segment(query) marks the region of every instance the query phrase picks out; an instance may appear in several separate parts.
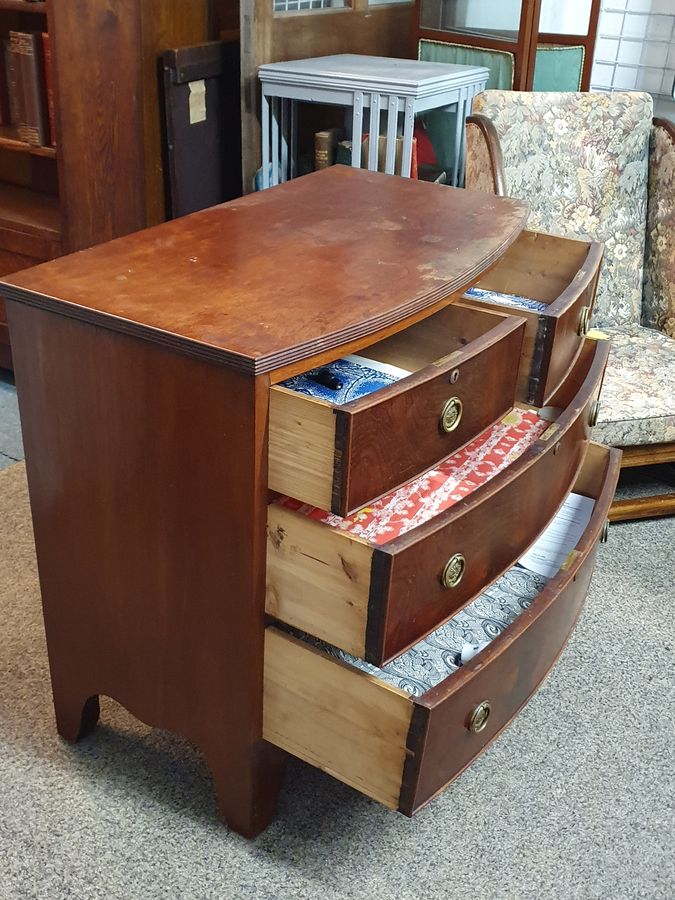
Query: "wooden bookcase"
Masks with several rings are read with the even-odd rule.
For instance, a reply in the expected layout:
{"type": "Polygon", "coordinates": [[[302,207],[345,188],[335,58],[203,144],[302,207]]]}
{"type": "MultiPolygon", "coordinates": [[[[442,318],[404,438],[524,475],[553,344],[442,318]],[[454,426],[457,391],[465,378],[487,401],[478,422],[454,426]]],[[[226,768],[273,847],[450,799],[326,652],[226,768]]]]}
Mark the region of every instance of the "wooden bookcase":
{"type": "MultiPolygon", "coordinates": [[[[0,275],[7,274],[69,252],[82,249],[165,220],[157,70],[159,54],[170,47],[202,42],[212,38],[210,0],[104,0],[44,0],[0,0],[0,38],[6,38],[10,30],[49,32],[52,52],[58,147],[32,147],[18,140],[14,130],[0,127],[0,275]]],[[[11,367],[9,336],[3,307],[0,303],[0,367],[11,367]]]]}

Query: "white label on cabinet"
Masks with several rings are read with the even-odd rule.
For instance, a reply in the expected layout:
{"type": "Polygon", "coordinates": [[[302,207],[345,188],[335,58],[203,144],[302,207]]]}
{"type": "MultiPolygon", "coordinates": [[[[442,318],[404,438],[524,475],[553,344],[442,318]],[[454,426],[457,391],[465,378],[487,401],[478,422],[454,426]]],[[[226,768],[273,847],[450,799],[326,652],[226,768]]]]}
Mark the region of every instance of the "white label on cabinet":
{"type": "Polygon", "coordinates": [[[206,92],[204,80],[197,80],[189,83],[189,121],[191,125],[206,121],[206,92]]]}

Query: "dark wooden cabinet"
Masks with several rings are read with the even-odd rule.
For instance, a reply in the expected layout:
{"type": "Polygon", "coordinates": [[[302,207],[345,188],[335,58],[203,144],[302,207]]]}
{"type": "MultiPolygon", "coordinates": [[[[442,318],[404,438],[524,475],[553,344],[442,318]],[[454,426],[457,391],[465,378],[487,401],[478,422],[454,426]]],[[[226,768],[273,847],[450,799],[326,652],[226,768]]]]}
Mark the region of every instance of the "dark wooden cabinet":
{"type": "MultiPolygon", "coordinates": [[[[11,323],[57,726],[62,736],[73,741],[96,725],[99,694],[108,694],[148,724],[178,731],[201,749],[211,770],[222,815],[231,828],[251,837],[267,826],[273,813],[287,750],[391,807],[410,815],[449,782],[499,733],[540,684],[565,644],[583,601],[617,477],[619,453],[591,443],[592,413],[606,363],[607,343],[584,339],[545,414],[525,397],[535,344],[524,354],[525,318],[473,308],[459,298],[517,244],[529,210],[521,202],[338,166],[267,191],[152,228],[7,278],[0,285],[11,323]],[[529,416],[537,427],[532,440],[461,501],[379,547],[311,515],[316,472],[329,501],[337,458],[336,423],[340,416],[355,417],[349,471],[368,500],[443,454],[446,402],[460,394],[468,429],[459,440],[472,443],[493,426],[471,408],[506,422],[529,416]],[[531,605],[472,662],[416,698],[316,648],[308,638],[319,638],[378,666],[438,628],[514,564],[574,488],[594,501],[592,517],[577,545],[531,605]],[[284,378],[357,351],[407,366],[413,373],[372,398],[371,426],[359,432],[360,399],[341,408],[324,402],[321,417],[275,410],[284,378]],[[272,491],[299,451],[305,458],[283,485],[290,498],[272,491]],[[398,476],[394,465],[396,424],[408,449],[398,476]],[[417,444],[405,433],[410,421],[419,435],[417,444]],[[441,392],[429,364],[445,384],[441,392]]],[[[540,351],[568,354],[563,328],[540,351]]],[[[588,262],[588,249],[576,250],[581,268],[588,262]]]]}
{"type": "MultiPolygon", "coordinates": [[[[112,4],[106,0],[47,0],[33,3],[26,0],[0,0],[0,40],[12,30],[48,32],[50,37],[58,147],[32,147],[19,140],[15,127],[0,128],[0,276],[33,265],[140,229],[164,220],[164,189],[160,137],[157,61],[160,53],[170,46],[207,40],[211,35],[210,0],[122,0],[112,4]]],[[[11,366],[9,335],[0,309],[0,366],[11,366]]]]}

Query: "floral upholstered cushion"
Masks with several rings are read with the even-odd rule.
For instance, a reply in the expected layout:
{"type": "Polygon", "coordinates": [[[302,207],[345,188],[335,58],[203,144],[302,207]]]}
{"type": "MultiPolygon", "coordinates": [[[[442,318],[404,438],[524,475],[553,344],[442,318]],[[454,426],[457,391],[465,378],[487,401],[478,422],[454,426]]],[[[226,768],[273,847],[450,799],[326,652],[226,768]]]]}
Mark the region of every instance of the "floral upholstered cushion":
{"type": "Polygon", "coordinates": [[[595,321],[598,325],[639,323],[641,308],[647,201],[647,170],[653,99],[645,92],[583,93],[486,91],[474,98],[473,111],[491,118],[496,128],[503,156],[507,195],[529,201],[532,209],[528,225],[532,229],[565,236],[604,241],[606,248],[595,308],[595,321]]]}
{"type": "Polygon", "coordinates": [[[644,289],[642,315],[642,324],[661,330],[675,338],[675,129],[670,132],[664,127],[654,126],[651,133],[649,167],[649,192],[646,239],[644,289]]]}
{"type": "Polygon", "coordinates": [[[675,340],[656,330],[635,325],[603,328],[604,332],[610,337],[612,345],[600,399],[600,411],[598,423],[593,433],[594,440],[616,446],[626,446],[675,441],[675,340]]]}

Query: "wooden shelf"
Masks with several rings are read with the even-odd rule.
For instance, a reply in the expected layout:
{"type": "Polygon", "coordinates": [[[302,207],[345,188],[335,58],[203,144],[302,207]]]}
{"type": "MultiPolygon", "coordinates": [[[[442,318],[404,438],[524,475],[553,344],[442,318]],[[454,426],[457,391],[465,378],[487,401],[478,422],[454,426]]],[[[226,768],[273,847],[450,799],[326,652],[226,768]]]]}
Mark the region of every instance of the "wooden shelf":
{"type": "Polygon", "coordinates": [[[45,0],[41,0],[41,2],[29,2],[29,0],[0,0],[0,11],[5,10],[24,12],[46,14],[46,4],[45,0]]]}
{"type": "Polygon", "coordinates": [[[16,152],[20,152],[42,157],[51,158],[56,158],[56,148],[49,146],[37,146],[31,145],[19,139],[18,134],[15,128],[10,126],[0,126],[0,149],[4,149],[16,152]]]}
{"type": "Polygon", "coordinates": [[[60,241],[61,227],[61,218],[58,197],[10,184],[2,184],[0,191],[0,228],[52,241],[60,241]]]}

